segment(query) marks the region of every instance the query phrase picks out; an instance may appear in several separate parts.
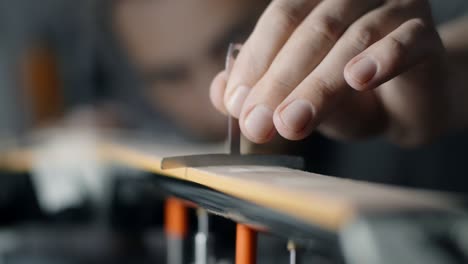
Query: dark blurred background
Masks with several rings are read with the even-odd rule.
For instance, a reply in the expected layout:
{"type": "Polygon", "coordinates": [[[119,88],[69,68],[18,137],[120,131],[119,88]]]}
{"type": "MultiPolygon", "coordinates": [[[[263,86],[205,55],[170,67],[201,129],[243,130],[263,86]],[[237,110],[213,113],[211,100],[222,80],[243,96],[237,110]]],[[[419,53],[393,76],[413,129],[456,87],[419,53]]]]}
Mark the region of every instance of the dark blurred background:
{"type": "MultiPolygon", "coordinates": [[[[208,92],[210,81],[223,66],[226,49],[229,42],[242,42],[252,30],[256,20],[268,4],[268,0],[202,0],[198,1],[122,0],[0,0],[0,150],[32,132],[70,119],[75,120],[92,119],[93,124],[103,128],[139,132],[144,131],[157,139],[168,135],[195,142],[209,144],[224,141],[227,120],[213,109],[209,101],[208,92]]],[[[308,170],[341,177],[360,179],[424,188],[461,192],[468,192],[467,165],[468,136],[460,134],[442,138],[430,145],[411,150],[401,149],[378,138],[356,143],[333,142],[316,134],[302,142],[284,142],[278,139],[273,146],[253,146],[251,150],[263,152],[271,150],[298,153],[307,157],[308,170]]],[[[102,236],[93,229],[86,233],[79,231],[75,241],[68,240],[69,228],[63,235],[59,229],[38,230],[25,228],[13,234],[7,229],[0,235],[0,248],[10,249],[26,243],[44,243],[33,240],[38,235],[49,236],[51,232],[59,237],[50,248],[35,247],[47,251],[62,240],[79,247],[89,239],[102,246],[108,238],[116,244],[114,237],[102,236]],[[17,237],[32,238],[22,243],[17,237]]],[[[464,0],[432,1],[435,22],[441,24],[467,13],[468,2],[464,0]]],[[[5,179],[0,189],[5,192],[15,193],[19,200],[32,201],[25,210],[44,217],[34,200],[34,182],[19,182],[5,179]]],[[[86,202],[71,211],[72,219],[90,219],[86,202]]],[[[156,226],[159,211],[154,210],[156,216],[143,216],[156,226]]],[[[68,210],[53,215],[52,219],[67,217],[68,210]]],[[[150,239],[151,233],[144,233],[155,247],[162,246],[150,239]]],[[[97,247],[96,255],[111,249],[97,247]]],[[[136,208],[148,205],[137,199],[136,208]]],[[[29,263],[18,256],[17,263],[29,263]]],[[[135,243],[126,237],[125,243],[135,243]]],[[[40,253],[30,252],[32,257],[40,253]]],[[[156,208],[161,205],[155,201],[156,208]]]]}

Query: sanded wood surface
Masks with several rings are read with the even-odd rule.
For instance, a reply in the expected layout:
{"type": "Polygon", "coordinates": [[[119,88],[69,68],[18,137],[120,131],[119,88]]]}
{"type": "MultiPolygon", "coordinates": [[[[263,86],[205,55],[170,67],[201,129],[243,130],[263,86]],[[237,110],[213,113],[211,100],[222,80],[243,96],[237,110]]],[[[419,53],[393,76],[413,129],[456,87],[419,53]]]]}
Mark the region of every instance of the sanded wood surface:
{"type": "MultiPolygon", "coordinates": [[[[194,182],[234,197],[239,198],[293,217],[304,222],[332,231],[336,231],[354,217],[362,213],[387,213],[403,211],[440,210],[448,211],[457,210],[459,198],[448,194],[402,188],[391,186],[337,178],[287,168],[270,166],[218,166],[161,170],[161,160],[165,157],[179,155],[221,153],[225,151],[224,145],[210,146],[204,146],[185,144],[180,145],[167,143],[163,144],[156,144],[152,141],[138,140],[134,141],[112,140],[107,139],[103,144],[98,144],[96,151],[101,161],[108,162],[190,182],[194,182]]],[[[18,149],[0,153],[0,169],[21,172],[25,172],[31,169],[33,164],[36,150],[18,149]]]]}
{"type": "Polygon", "coordinates": [[[302,221],[330,230],[337,230],[358,214],[363,213],[395,212],[417,210],[456,210],[458,198],[450,195],[437,192],[421,191],[378,184],[343,179],[279,167],[269,166],[219,166],[162,170],[161,161],[163,157],[178,155],[200,153],[213,153],[213,150],[192,148],[185,149],[154,144],[150,145],[117,142],[102,145],[102,155],[112,162],[150,172],[196,183],[219,191],[292,216],[302,221]]]}

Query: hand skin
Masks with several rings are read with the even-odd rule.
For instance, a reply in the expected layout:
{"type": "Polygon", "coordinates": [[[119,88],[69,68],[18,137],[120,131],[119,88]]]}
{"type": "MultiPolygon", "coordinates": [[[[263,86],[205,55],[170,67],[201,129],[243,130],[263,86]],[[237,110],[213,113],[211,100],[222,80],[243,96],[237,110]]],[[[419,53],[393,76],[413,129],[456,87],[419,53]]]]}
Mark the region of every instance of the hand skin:
{"type": "Polygon", "coordinates": [[[393,142],[402,146],[415,146],[426,143],[452,129],[465,127],[468,120],[468,114],[465,106],[468,101],[467,57],[460,61],[460,53],[467,54],[468,46],[466,34],[468,18],[441,28],[440,36],[433,23],[429,4],[422,0],[363,0],[358,2],[351,0],[274,0],[265,11],[238,56],[229,79],[223,71],[215,77],[210,88],[212,102],[219,111],[238,117],[243,134],[251,141],[257,143],[267,143],[278,133],[288,140],[301,140],[317,130],[332,138],[348,140],[384,135],[393,142]],[[461,74],[460,69],[465,69],[465,74],[461,74]],[[457,49],[457,55],[450,50],[457,49]]]}

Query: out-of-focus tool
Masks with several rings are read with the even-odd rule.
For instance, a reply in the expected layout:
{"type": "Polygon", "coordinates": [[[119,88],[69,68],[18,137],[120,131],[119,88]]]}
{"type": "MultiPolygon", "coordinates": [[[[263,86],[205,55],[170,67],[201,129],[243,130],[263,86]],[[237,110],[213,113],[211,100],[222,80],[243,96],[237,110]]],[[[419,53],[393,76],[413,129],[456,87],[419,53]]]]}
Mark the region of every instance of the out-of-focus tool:
{"type": "MultiPolygon", "coordinates": [[[[215,154],[193,155],[167,157],[162,159],[161,166],[162,169],[170,169],[184,167],[193,167],[229,165],[250,165],[273,166],[278,166],[296,169],[303,169],[305,165],[302,157],[286,155],[241,155],[241,136],[239,124],[237,119],[229,115],[228,138],[229,149],[228,154],[215,154]]],[[[235,57],[241,48],[241,44],[235,44],[231,43],[229,46],[226,58],[225,70],[228,76],[232,69],[235,59],[235,57]]]]}
{"type": "Polygon", "coordinates": [[[197,211],[198,226],[198,230],[195,236],[195,264],[204,264],[215,263],[214,258],[212,255],[211,241],[209,234],[209,216],[207,211],[202,208],[198,208],[197,211]]]}
{"type": "Polygon", "coordinates": [[[237,224],[236,233],[236,243],[235,260],[235,264],[255,264],[256,262],[257,233],[257,231],[246,225],[241,224],[237,224]]]}
{"type": "Polygon", "coordinates": [[[296,264],[297,262],[297,248],[295,242],[291,240],[289,240],[287,244],[287,248],[290,254],[289,257],[290,261],[288,262],[291,264],[296,264]]]}
{"type": "MultiPolygon", "coordinates": [[[[240,129],[238,121],[236,118],[230,115],[229,118],[228,129],[229,129],[228,133],[228,137],[229,151],[231,155],[240,155],[241,153],[240,147],[241,137],[240,129]]],[[[225,64],[225,70],[228,77],[232,70],[236,56],[236,55],[240,50],[242,46],[241,44],[236,44],[230,43],[226,57],[225,64]]]]}
{"type": "Polygon", "coordinates": [[[165,206],[165,230],[167,241],[167,259],[166,264],[184,264],[184,239],[186,236],[188,227],[187,226],[188,217],[187,214],[187,209],[182,200],[171,197],[166,199],[165,206]]]}

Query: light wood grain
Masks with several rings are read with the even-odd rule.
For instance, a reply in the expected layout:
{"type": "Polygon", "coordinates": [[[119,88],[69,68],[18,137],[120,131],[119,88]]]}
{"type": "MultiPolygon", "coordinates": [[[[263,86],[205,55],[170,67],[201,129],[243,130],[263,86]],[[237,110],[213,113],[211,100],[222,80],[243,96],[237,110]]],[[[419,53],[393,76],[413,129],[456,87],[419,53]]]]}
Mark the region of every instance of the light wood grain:
{"type": "Polygon", "coordinates": [[[437,192],[422,191],[357,181],[343,179],[279,167],[251,166],[220,166],[161,170],[161,159],[166,156],[163,150],[169,148],[155,145],[151,152],[129,144],[113,143],[103,145],[103,155],[114,162],[147,171],[200,184],[219,191],[287,214],[305,222],[330,230],[337,230],[357,215],[368,212],[376,213],[418,210],[456,210],[457,197],[437,192]]]}
{"type": "MultiPolygon", "coordinates": [[[[269,166],[219,166],[162,170],[161,161],[163,157],[177,155],[217,153],[223,152],[223,146],[218,145],[205,147],[196,145],[168,145],[137,141],[110,140],[98,145],[96,150],[101,161],[128,167],[177,179],[196,183],[235,197],[275,210],[293,217],[304,222],[329,230],[336,231],[355,217],[363,213],[387,213],[416,210],[433,210],[454,211],[458,210],[459,197],[443,193],[409,189],[385,185],[343,179],[279,167],[269,166]]],[[[18,149],[6,152],[0,153],[0,169],[18,172],[26,172],[31,170],[34,162],[33,148],[29,149],[18,149]]]]}

